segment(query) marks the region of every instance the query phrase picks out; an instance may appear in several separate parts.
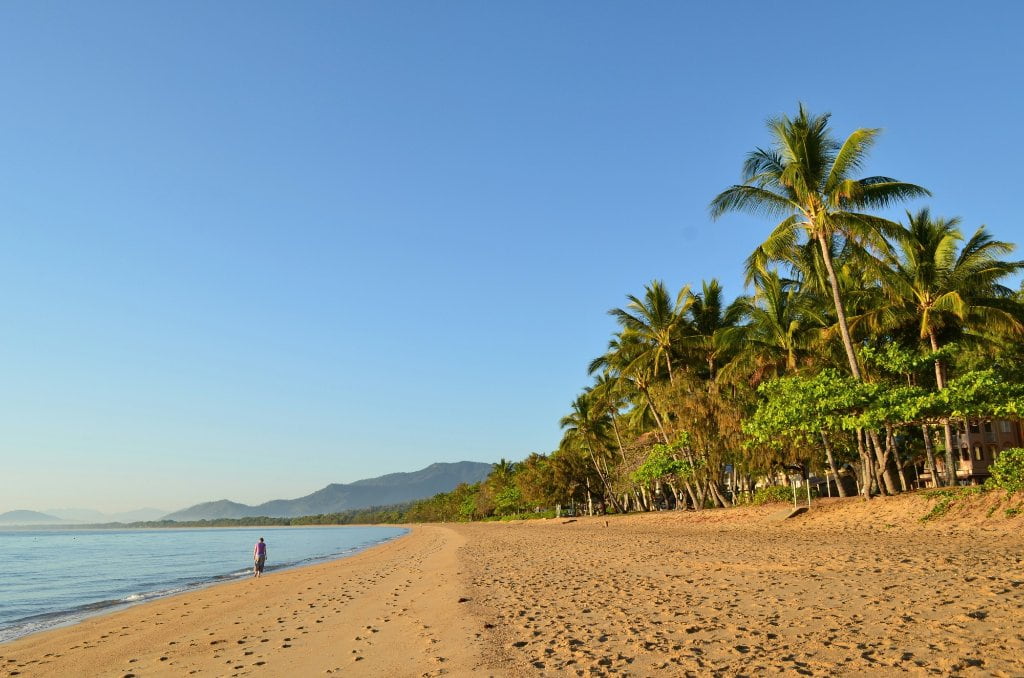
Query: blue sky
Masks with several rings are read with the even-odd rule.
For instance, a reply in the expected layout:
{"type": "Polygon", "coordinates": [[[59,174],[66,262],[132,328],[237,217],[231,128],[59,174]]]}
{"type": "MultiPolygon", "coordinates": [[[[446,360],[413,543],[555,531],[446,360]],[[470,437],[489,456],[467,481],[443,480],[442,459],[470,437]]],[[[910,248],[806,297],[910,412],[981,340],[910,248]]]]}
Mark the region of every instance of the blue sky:
{"type": "Polygon", "coordinates": [[[0,6],[0,314],[0,510],[81,506],[113,511],[152,505],[170,510],[218,497],[250,502],[303,495],[327,484],[419,468],[436,461],[517,459],[558,446],[558,420],[587,381],[586,363],[603,350],[614,324],[605,312],[657,277],[674,288],[715,276],[737,295],[742,262],[769,224],[735,215],[710,223],[707,202],[738,177],[744,153],[767,141],[763,120],[805,103],[814,111],[832,111],[837,134],[867,125],[886,129],[867,170],[922,184],[934,192],[933,210],[1021,243],[1015,163],[1022,153],[1021,10],[1014,4],[860,3],[852,16],[847,6],[823,3],[805,17],[772,3],[582,2],[411,2],[9,3],[0,6]]]}

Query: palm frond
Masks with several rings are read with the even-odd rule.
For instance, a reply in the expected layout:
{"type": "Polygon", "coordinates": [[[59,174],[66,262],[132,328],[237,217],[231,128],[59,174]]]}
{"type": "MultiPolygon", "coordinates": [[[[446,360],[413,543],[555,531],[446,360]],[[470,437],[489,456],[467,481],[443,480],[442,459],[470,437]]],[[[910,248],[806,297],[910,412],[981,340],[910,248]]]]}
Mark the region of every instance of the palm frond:
{"type": "Polygon", "coordinates": [[[784,196],[761,187],[746,185],[734,185],[716,196],[710,204],[711,218],[717,219],[727,212],[734,211],[740,211],[755,215],[774,217],[781,217],[800,211],[800,205],[794,201],[784,196]]]}
{"type": "Polygon", "coordinates": [[[826,194],[833,193],[841,183],[848,180],[851,174],[861,169],[880,132],[880,129],[860,128],[849,135],[838,151],[834,159],[823,189],[826,194]]]}
{"type": "Polygon", "coordinates": [[[837,193],[834,200],[836,206],[845,209],[884,209],[901,202],[918,198],[931,196],[930,191],[917,185],[885,177],[870,177],[853,182],[857,189],[850,189],[844,186],[850,193],[849,198],[837,193]]]}

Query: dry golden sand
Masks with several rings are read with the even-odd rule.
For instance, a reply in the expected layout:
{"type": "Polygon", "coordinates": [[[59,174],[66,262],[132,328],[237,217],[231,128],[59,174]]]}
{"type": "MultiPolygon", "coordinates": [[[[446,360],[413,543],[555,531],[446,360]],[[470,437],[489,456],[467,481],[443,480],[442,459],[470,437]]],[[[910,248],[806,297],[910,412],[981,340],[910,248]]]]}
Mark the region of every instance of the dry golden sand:
{"type": "Polygon", "coordinates": [[[123,676],[174,675],[345,676],[722,675],[898,675],[1024,676],[1024,519],[982,520],[973,514],[927,526],[916,521],[928,506],[918,495],[861,503],[857,500],[818,504],[810,513],[782,523],[770,520],[772,508],[519,523],[418,527],[411,535],[349,559],[215,587],[151,603],[0,646],[0,675],[123,676]]]}
{"type": "Polygon", "coordinates": [[[463,553],[476,611],[495,625],[488,646],[504,664],[535,675],[684,675],[688,676],[835,675],[963,675],[1024,676],[1024,519],[976,521],[922,525],[917,519],[928,510],[924,498],[911,496],[872,501],[869,508],[857,499],[823,503],[808,514],[785,522],[771,522],[772,509],[736,509],[695,514],[665,513],[643,516],[515,526],[464,526],[459,532],[469,538],[463,553]]]}

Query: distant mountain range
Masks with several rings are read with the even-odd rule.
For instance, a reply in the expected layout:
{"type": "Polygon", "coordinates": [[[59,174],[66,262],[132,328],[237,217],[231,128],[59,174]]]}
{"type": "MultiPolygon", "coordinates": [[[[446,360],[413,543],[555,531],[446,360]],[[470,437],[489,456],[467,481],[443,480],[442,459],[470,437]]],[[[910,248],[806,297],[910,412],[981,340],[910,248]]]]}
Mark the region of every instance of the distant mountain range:
{"type": "Polygon", "coordinates": [[[109,514],[90,509],[48,509],[44,512],[28,510],[17,510],[0,513],[0,525],[16,526],[45,525],[99,524],[120,522],[125,523],[156,520],[166,514],[166,510],[151,508],[144,508],[131,511],[109,514]]]}
{"type": "Polygon", "coordinates": [[[60,518],[42,512],[27,510],[12,510],[0,514],[0,525],[15,525],[19,526],[35,524],[52,524],[64,522],[60,518]]]}
{"type": "Polygon", "coordinates": [[[105,513],[90,509],[74,508],[52,509],[46,509],[46,513],[57,517],[64,521],[94,524],[117,522],[129,523],[131,522],[156,520],[167,514],[167,509],[151,508],[147,507],[130,511],[111,513],[105,513]]]}
{"type": "Polygon", "coordinates": [[[462,483],[476,483],[486,478],[492,468],[492,464],[464,461],[453,463],[436,463],[416,472],[390,474],[347,484],[331,484],[306,496],[289,500],[279,499],[252,506],[225,500],[202,503],[164,516],[165,520],[182,521],[263,516],[272,517],[293,517],[332,513],[371,507],[405,503],[430,497],[436,494],[450,491],[462,483]]]}

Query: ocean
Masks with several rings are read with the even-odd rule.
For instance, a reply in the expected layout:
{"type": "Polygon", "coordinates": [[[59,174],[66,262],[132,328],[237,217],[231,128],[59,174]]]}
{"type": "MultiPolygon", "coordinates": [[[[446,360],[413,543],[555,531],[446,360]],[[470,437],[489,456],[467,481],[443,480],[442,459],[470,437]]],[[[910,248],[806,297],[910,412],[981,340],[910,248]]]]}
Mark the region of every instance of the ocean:
{"type": "Polygon", "coordinates": [[[155,598],[252,575],[252,548],[260,536],[266,538],[268,555],[265,574],[286,568],[348,556],[406,533],[402,527],[335,527],[194,528],[158,529],[0,529],[0,642],[76,621],[91,615],[155,598]]]}

